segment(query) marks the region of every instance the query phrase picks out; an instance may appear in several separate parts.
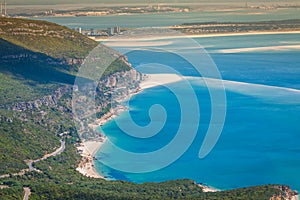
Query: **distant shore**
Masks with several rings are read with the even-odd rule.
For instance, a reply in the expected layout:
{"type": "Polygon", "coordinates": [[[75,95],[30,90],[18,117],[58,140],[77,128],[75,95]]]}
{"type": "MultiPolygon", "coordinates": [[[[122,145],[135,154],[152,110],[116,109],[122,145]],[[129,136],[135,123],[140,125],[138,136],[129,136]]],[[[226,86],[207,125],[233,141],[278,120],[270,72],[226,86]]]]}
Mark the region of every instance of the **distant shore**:
{"type": "Polygon", "coordinates": [[[156,40],[184,38],[195,38],[216,37],[222,37],[237,36],[258,35],[264,35],[285,34],[300,34],[300,31],[296,30],[298,31],[258,31],[248,32],[228,33],[214,33],[208,34],[210,33],[200,34],[186,34],[182,33],[175,35],[146,35],[148,34],[143,35],[128,37],[121,37],[115,36],[117,37],[112,36],[112,37],[101,38],[89,37],[92,39],[99,42],[124,41],[132,41],[130,40],[139,41],[147,41],[156,40]]]}
{"type": "Polygon", "coordinates": [[[227,33],[209,34],[198,34],[194,35],[190,34],[186,35],[189,37],[195,37],[199,38],[204,37],[216,37],[233,36],[237,36],[254,35],[265,35],[282,34],[300,34],[300,31],[298,30],[290,30],[288,31],[261,31],[245,32],[231,33],[227,33]]]}

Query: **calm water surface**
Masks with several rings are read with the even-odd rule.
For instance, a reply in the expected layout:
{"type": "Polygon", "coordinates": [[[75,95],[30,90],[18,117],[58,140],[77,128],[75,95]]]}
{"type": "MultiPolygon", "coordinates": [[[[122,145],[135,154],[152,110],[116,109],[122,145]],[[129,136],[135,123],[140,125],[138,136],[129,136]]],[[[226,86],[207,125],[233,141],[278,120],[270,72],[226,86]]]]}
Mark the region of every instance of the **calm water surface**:
{"type": "MultiPolygon", "coordinates": [[[[196,92],[201,112],[201,119],[197,136],[193,143],[180,159],[163,169],[149,173],[135,174],[118,171],[103,165],[99,161],[95,163],[97,171],[110,178],[130,181],[139,183],[152,181],[156,182],[184,178],[188,178],[222,189],[226,189],[272,183],[287,184],[300,191],[300,139],[300,59],[300,49],[270,50],[259,50],[255,47],[263,47],[290,45],[299,45],[299,34],[278,35],[261,35],[202,38],[194,39],[206,48],[218,67],[224,79],[250,84],[242,88],[236,83],[232,83],[227,89],[227,115],[225,125],[221,137],[212,152],[204,159],[198,159],[198,153],[210,121],[211,112],[210,108],[211,104],[207,88],[203,87],[200,80],[193,80],[191,84],[196,92]],[[226,49],[242,49],[252,47],[252,51],[232,53],[221,53],[226,49]]],[[[102,127],[105,133],[112,142],[126,150],[139,153],[152,151],[160,148],[167,144],[175,136],[180,118],[180,111],[176,96],[165,87],[161,86],[147,89],[132,98],[129,103],[131,116],[138,125],[147,125],[150,121],[148,114],[149,108],[154,104],[162,104],[168,113],[168,118],[164,128],[154,137],[147,139],[139,139],[128,136],[120,130],[114,120],[108,123],[102,127]]],[[[141,50],[132,52],[127,55],[131,63],[135,66],[142,64],[157,62],[170,66],[185,75],[195,75],[193,68],[189,64],[174,55],[167,53],[141,50]]],[[[109,145],[105,144],[96,155],[107,162],[118,162],[124,165],[132,164],[125,158],[119,157],[109,145]]],[[[182,88],[180,95],[186,95],[182,82],[174,83],[177,88],[182,88]]],[[[124,113],[115,119],[125,124],[127,119],[124,113]]]]}

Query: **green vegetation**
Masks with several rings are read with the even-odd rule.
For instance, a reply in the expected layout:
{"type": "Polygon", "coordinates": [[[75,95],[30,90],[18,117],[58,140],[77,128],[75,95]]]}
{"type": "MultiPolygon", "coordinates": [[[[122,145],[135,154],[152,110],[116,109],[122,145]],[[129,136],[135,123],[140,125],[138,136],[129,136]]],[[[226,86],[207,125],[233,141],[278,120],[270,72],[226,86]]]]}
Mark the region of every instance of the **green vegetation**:
{"type": "Polygon", "coordinates": [[[99,112],[96,113],[96,117],[99,118],[100,118],[105,114],[110,111],[111,107],[110,103],[108,106],[107,106],[99,112]]]}
{"type": "Polygon", "coordinates": [[[8,188],[0,189],[0,197],[1,199],[10,200],[22,199],[23,190],[22,187],[23,186],[18,185],[8,188]]]}
{"type": "MultiPolygon", "coordinates": [[[[71,110],[71,91],[66,92],[53,104],[46,106],[45,104],[27,109],[26,104],[45,96],[50,95],[59,88],[67,86],[73,83],[78,64],[67,62],[72,58],[84,58],[94,47],[96,43],[66,28],[51,23],[29,20],[0,18],[0,98],[1,102],[0,115],[0,149],[1,153],[0,162],[0,175],[9,174],[9,176],[0,179],[0,199],[22,199],[23,187],[29,187],[32,193],[29,199],[221,199],[268,199],[272,196],[282,192],[271,185],[213,193],[203,193],[201,188],[191,180],[180,180],[157,183],[136,184],[122,181],[108,181],[84,177],[75,170],[81,159],[74,146],[80,140],[73,121],[71,110]],[[23,175],[12,175],[26,168],[25,159],[37,159],[59,147],[59,139],[64,139],[66,143],[66,150],[60,155],[35,163],[34,167],[42,172],[27,172],[23,175]],[[18,111],[6,108],[12,105],[16,102],[25,102],[18,111]],[[57,136],[61,133],[67,133],[62,136],[57,136]]],[[[107,75],[130,69],[124,58],[117,58],[104,74],[107,75]]],[[[116,54],[113,50],[100,46],[107,54],[116,54]]],[[[109,106],[97,114],[101,115],[109,110],[109,106]]],[[[99,62],[99,69],[103,66],[99,62]]],[[[48,100],[53,99],[51,95],[48,100]]]]}
{"type": "Polygon", "coordinates": [[[23,176],[2,179],[2,183],[11,187],[4,190],[9,197],[14,193],[8,190],[19,192],[20,185],[30,187],[32,192],[31,199],[106,199],[201,199],[205,200],[210,199],[243,199],[247,200],[256,199],[266,200],[275,195],[280,195],[282,192],[273,185],[253,187],[213,193],[204,193],[200,187],[193,181],[189,180],[177,180],[158,183],[151,183],[137,184],[121,181],[108,181],[100,179],[94,179],[85,177],[78,173],[75,169],[80,159],[79,155],[75,153],[75,148],[72,142],[71,138],[67,138],[67,147],[65,152],[58,156],[50,158],[36,164],[35,167],[43,171],[43,173],[28,173],[23,176]]]}
{"type": "MultiPolygon", "coordinates": [[[[59,111],[59,107],[47,107],[43,106],[39,110],[35,109],[21,112],[8,110],[0,109],[0,119],[1,123],[0,132],[0,148],[1,152],[7,152],[1,155],[0,160],[0,174],[12,173],[16,173],[27,167],[24,160],[37,159],[50,152],[54,151],[55,148],[59,147],[59,139],[58,134],[67,131],[70,137],[74,134],[76,136],[74,125],[69,113],[59,111]]],[[[66,98],[62,98],[59,104],[63,104],[66,98]]]]}
{"type": "Polygon", "coordinates": [[[85,37],[79,33],[72,31],[65,27],[52,23],[44,21],[31,20],[27,20],[11,18],[0,18],[1,27],[1,38],[9,42],[17,45],[26,49],[30,49],[31,51],[45,54],[51,57],[59,59],[64,58],[79,58],[84,59],[91,50],[97,46],[97,42],[96,42],[85,37]]]}
{"type": "Polygon", "coordinates": [[[0,86],[0,99],[1,105],[9,104],[16,102],[26,101],[36,99],[47,94],[52,94],[54,90],[63,85],[68,84],[73,84],[79,67],[83,61],[92,51],[96,46],[105,53],[99,63],[99,71],[103,70],[103,64],[107,61],[109,66],[104,72],[104,77],[115,73],[116,72],[129,70],[130,68],[127,64],[123,62],[122,58],[118,58],[119,53],[104,46],[76,32],[59,25],[52,23],[43,21],[6,18],[0,18],[0,86]]]}
{"type": "Polygon", "coordinates": [[[34,82],[29,80],[27,81],[20,77],[15,77],[10,74],[8,74],[0,73],[0,101],[2,105],[9,104],[10,104],[16,101],[30,101],[28,100],[36,99],[47,94],[48,93],[52,92],[56,87],[57,86],[49,84],[45,85],[41,84],[37,84],[34,82]]]}

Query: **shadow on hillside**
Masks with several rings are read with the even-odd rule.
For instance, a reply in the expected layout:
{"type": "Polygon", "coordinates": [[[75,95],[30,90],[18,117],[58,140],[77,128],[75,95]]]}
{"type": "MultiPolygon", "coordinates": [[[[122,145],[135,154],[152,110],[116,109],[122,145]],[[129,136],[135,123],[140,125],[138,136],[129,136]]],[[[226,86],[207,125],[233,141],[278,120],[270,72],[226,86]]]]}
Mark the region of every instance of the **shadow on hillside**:
{"type": "Polygon", "coordinates": [[[29,50],[0,38],[0,72],[14,75],[15,77],[27,80],[31,80],[41,84],[54,83],[73,84],[76,77],[73,75],[68,73],[67,70],[71,70],[69,66],[61,64],[60,61],[54,58],[50,57],[45,54],[29,50]],[[65,72],[61,70],[66,69],[65,72]]]}

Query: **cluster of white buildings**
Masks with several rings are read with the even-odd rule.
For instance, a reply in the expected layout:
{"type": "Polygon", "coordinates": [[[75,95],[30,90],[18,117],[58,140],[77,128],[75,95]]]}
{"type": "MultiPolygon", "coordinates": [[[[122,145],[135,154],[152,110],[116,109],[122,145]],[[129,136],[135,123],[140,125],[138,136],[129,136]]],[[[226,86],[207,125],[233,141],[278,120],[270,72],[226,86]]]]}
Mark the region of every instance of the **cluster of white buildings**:
{"type": "Polygon", "coordinates": [[[117,27],[110,27],[106,29],[108,30],[98,30],[94,29],[84,30],[83,31],[81,27],[77,27],[72,30],[76,30],[75,31],[87,36],[94,36],[98,37],[99,35],[99,37],[104,36],[111,36],[116,35],[121,33],[121,30],[119,26],[115,26],[117,27]]]}

